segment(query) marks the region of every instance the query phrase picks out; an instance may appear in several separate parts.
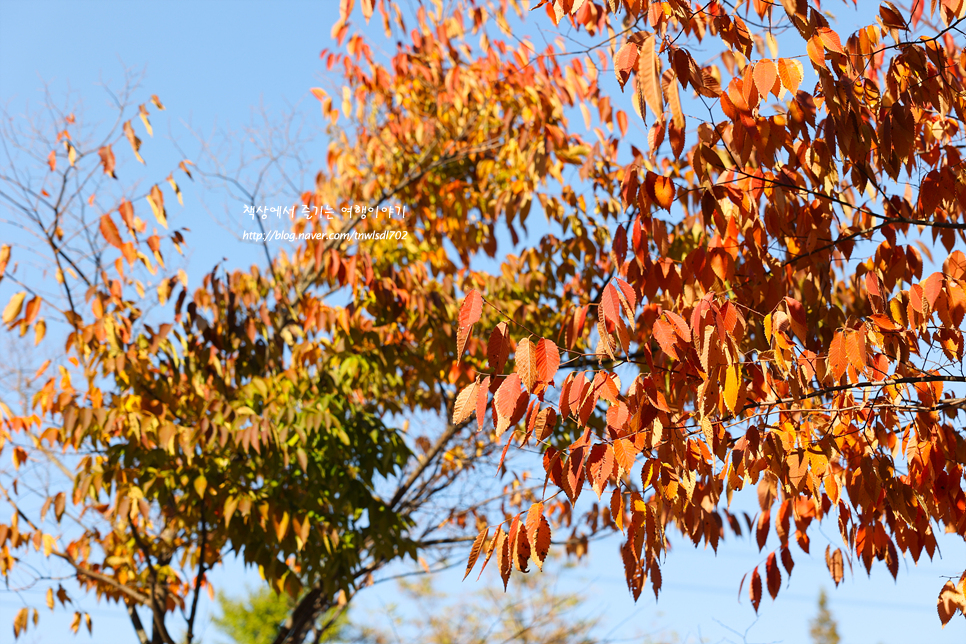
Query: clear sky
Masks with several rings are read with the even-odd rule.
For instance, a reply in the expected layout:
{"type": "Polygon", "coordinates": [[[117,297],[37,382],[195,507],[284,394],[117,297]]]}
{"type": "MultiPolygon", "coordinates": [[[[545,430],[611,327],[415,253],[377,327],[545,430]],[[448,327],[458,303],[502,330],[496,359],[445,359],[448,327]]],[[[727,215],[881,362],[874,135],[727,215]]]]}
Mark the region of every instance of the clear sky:
{"type": "MultiPolygon", "coordinates": [[[[0,101],[13,114],[22,112],[26,103],[40,104],[45,84],[56,97],[72,89],[82,95],[91,115],[105,109],[106,96],[96,84],[121,77],[123,67],[144,68],[147,94],[158,94],[168,109],[152,116],[156,139],[171,136],[191,151],[198,148],[188,126],[205,133],[243,126],[262,110],[277,117],[290,107],[310,124],[317,122],[318,106],[308,93],[310,87],[326,84],[318,52],[330,46],[329,31],[338,11],[338,0],[143,2],[74,1],[68,2],[0,0],[0,101]]],[[[810,556],[793,547],[797,562],[791,581],[774,602],[766,595],[757,620],[744,591],[738,600],[738,582],[775,546],[770,542],[762,555],[747,541],[725,542],[717,554],[683,544],[678,540],[664,567],[664,590],[658,603],[647,590],[635,606],[626,590],[615,538],[594,544],[587,564],[564,573],[557,588],[585,594],[587,611],[602,614],[615,640],[663,629],[712,642],[756,642],[808,643],[807,621],[814,613],[818,589],[826,587],[846,644],[906,644],[916,642],[964,642],[966,622],[958,617],[941,631],[934,602],[945,576],[958,575],[966,564],[966,549],[960,540],[940,539],[942,559],[914,566],[910,560],[900,565],[898,586],[880,564],[868,578],[863,570],[846,571],[846,580],[836,591],[823,564],[826,544],[840,545],[836,526],[827,524],[814,536],[810,556]]],[[[231,266],[261,261],[260,249],[236,238],[248,226],[240,205],[199,199],[201,193],[184,180],[185,208],[171,207],[173,223],[190,227],[190,274],[196,278],[224,256],[231,266]]],[[[75,641],[105,643],[133,641],[133,632],[121,607],[82,602],[95,618],[94,637],[82,632],[75,641]]],[[[392,582],[365,591],[359,595],[356,617],[378,619],[384,606],[397,600],[392,582]]],[[[55,618],[42,614],[41,629],[31,631],[25,641],[53,644],[71,640],[66,628],[69,618],[60,612],[55,618]]],[[[231,563],[214,575],[215,584],[231,593],[257,583],[257,574],[231,563]]],[[[178,160],[161,141],[145,141],[148,169],[166,168],[159,181],[178,160]]],[[[11,620],[21,600],[0,590],[0,641],[7,641],[11,620]]],[[[442,574],[439,589],[466,593],[472,582],[459,583],[460,573],[442,574]]],[[[306,146],[306,154],[317,166],[324,156],[325,142],[317,139],[306,146]]],[[[629,95],[615,94],[615,104],[632,115],[629,95]]],[[[212,627],[203,633],[205,643],[220,641],[212,627]]],[[[40,595],[30,600],[42,605],[40,595]]]]}

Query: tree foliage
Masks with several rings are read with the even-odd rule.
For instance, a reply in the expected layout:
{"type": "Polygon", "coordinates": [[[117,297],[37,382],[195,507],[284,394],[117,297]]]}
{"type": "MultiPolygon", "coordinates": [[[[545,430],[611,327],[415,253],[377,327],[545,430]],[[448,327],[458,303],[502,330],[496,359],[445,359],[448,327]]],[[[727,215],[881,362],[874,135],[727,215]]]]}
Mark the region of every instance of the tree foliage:
{"type": "MultiPolygon", "coordinates": [[[[324,63],[338,79],[336,92],[312,90],[330,124],[327,157],[312,186],[294,186],[292,232],[303,237],[250,269],[216,269],[190,290],[186,273],[165,266],[186,240],[167,208],[182,195],[177,181],[194,174],[234,184],[255,208],[272,155],[248,176],[228,176],[186,160],[167,177],[140,187],[129,172],[161,100],[118,100],[118,121],[107,133],[94,133],[66,109],[10,146],[0,194],[37,241],[0,249],[0,277],[14,288],[1,317],[8,328],[52,348],[52,362],[38,369],[31,409],[2,409],[1,448],[14,463],[2,490],[13,514],[0,528],[0,574],[35,586],[23,559],[31,549],[69,564],[86,590],[125,604],[141,641],[172,643],[167,622],[181,610],[190,640],[206,572],[234,550],[275,588],[299,599],[274,642],[302,642],[320,615],[358,591],[388,562],[472,538],[467,573],[492,561],[506,587],[512,570],[542,567],[554,537],[579,556],[598,531],[623,532],[622,565],[635,599],[648,581],[657,595],[671,532],[715,548],[727,533],[753,533],[764,558],[745,578],[756,611],[766,589],[774,599],[819,521],[835,522],[843,541],[824,557],[836,584],[849,566],[882,562],[896,577],[900,556],[936,552],[935,527],[966,535],[965,443],[960,424],[966,258],[957,247],[966,228],[961,162],[963,101],[962,0],[920,1],[904,11],[886,1],[854,33],[840,33],[817,0],[743,1],[552,0],[536,3],[541,27],[572,28],[592,39],[586,50],[566,51],[563,41],[539,49],[512,32],[529,5],[516,1],[419,4],[410,16],[395,1],[363,0],[358,7],[366,20],[378,15],[399,49],[384,59],[352,25],[354,2],[343,0],[324,63]],[[728,504],[744,488],[755,488],[761,513],[743,520],[728,504]],[[497,490],[455,486],[480,467],[505,475],[497,490]],[[443,413],[443,426],[418,434],[396,420],[443,413]],[[29,488],[21,479],[40,467],[64,476],[29,488]],[[391,244],[371,237],[397,225],[408,234],[391,244]],[[533,450],[543,459],[539,484],[529,478],[533,450]],[[587,482],[598,502],[576,506],[587,482]],[[405,218],[376,214],[399,204],[407,207],[405,218]],[[611,71],[623,94],[606,93],[611,71]]],[[[942,588],[938,606],[943,624],[966,606],[965,575],[942,588]]],[[[27,605],[13,625],[19,636],[32,616],[27,605]]],[[[47,605],[68,597],[51,586],[47,605]]]]}
{"type": "Polygon", "coordinates": [[[817,603],[818,611],[810,622],[810,628],[809,633],[812,640],[813,644],[839,644],[840,640],[837,623],[828,607],[828,596],[823,588],[819,594],[817,603]]]}

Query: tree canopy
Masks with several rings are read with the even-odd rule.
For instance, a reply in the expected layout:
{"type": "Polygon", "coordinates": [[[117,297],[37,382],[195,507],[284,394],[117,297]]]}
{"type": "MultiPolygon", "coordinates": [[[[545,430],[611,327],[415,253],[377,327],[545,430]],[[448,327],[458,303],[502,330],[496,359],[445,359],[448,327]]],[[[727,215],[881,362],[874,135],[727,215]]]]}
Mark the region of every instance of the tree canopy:
{"type": "MultiPolygon", "coordinates": [[[[506,587],[512,570],[542,567],[554,539],[579,556],[598,532],[626,534],[619,563],[635,599],[648,583],[657,595],[672,533],[715,548],[727,534],[752,533],[763,551],[772,532],[780,544],[743,580],[756,611],[766,589],[774,599],[819,522],[833,522],[843,541],[824,555],[836,585],[849,562],[870,569],[877,560],[897,577],[900,557],[936,553],[936,528],[966,536],[965,445],[961,422],[966,271],[963,175],[963,0],[916,1],[904,10],[886,1],[853,34],[839,32],[825,2],[582,0],[422,3],[411,11],[386,0],[343,1],[332,33],[339,46],[321,57],[337,88],[311,90],[329,123],[327,155],[311,186],[291,186],[294,244],[266,251],[266,264],[245,269],[214,268],[195,288],[171,260],[186,240],[170,207],[186,178],[228,183],[256,209],[276,157],[267,153],[247,175],[227,176],[212,163],[184,160],[164,180],[139,182],[142,140],[162,100],[130,87],[118,97],[116,124],[100,131],[69,110],[51,110],[44,124],[7,124],[0,196],[35,241],[0,248],[0,279],[13,290],[1,318],[8,329],[54,353],[28,380],[34,388],[22,410],[1,406],[0,449],[13,459],[0,490],[13,513],[0,527],[0,575],[24,588],[50,583],[24,563],[31,550],[70,567],[84,590],[125,605],[140,642],[174,644],[170,627],[179,612],[190,643],[207,572],[234,551],[294,603],[274,642],[302,643],[324,614],[346,604],[386,564],[408,556],[426,567],[464,541],[469,571],[493,561],[506,587]],[[576,50],[562,39],[540,48],[513,33],[530,8],[541,27],[591,40],[576,50]],[[356,13],[399,40],[394,55],[378,55],[356,13]],[[731,511],[732,496],[754,487],[760,511],[755,519],[731,511]],[[444,420],[424,431],[402,420],[436,415],[444,420]],[[467,483],[496,470],[504,476],[493,488],[467,483]],[[597,500],[577,503],[587,482],[597,500]],[[406,233],[390,240],[376,237],[388,228],[406,233]]],[[[937,608],[943,624],[966,607],[966,572],[942,587],[937,608]]],[[[39,612],[26,605],[13,624],[19,636],[39,612]]],[[[50,584],[46,604],[70,601],[64,589],[50,584]]]]}

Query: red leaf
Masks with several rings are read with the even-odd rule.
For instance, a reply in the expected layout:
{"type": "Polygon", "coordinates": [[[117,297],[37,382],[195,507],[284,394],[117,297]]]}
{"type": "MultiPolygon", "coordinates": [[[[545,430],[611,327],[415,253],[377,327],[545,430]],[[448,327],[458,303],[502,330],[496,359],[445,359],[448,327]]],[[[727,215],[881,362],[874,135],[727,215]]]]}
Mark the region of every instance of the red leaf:
{"type": "Polygon", "coordinates": [[[758,571],[758,567],[755,567],[752,577],[749,589],[749,595],[756,614],[757,613],[762,597],[762,582],[758,571]]]}
{"type": "Polygon", "coordinates": [[[536,345],[536,369],[538,381],[552,385],[560,363],[560,353],[555,343],[543,337],[536,345]]]}
{"type": "Polygon", "coordinates": [[[611,445],[604,443],[599,443],[594,445],[588,458],[586,466],[587,475],[592,484],[593,489],[600,499],[607,482],[613,472],[614,466],[614,453],[611,445]]]}
{"type": "Polygon", "coordinates": [[[491,333],[488,343],[487,349],[488,363],[495,376],[502,373],[504,369],[509,355],[510,345],[510,339],[508,333],[508,326],[505,321],[499,323],[491,333]]]}
{"type": "Polygon", "coordinates": [[[458,317],[458,323],[460,327],[470,326],[476,323],[480,319],[482,311],[482,296],[478,290],[472,289],[465,297],[460,309],[458,317]]]}
{"type": "Polygon", "coordinates": [[[494,399],[494,408],[497,418],[497,439],[511,424],[511,419],[515,414],[519,399],[524,395],[521,391],[521,381],[518,374],[514,373],[507,376],[504,381],[497,390],[494,399]]]}
{"type": "Polygon", "coordinates": [[[774,552],[771,552],[766,561],[766,570],[767,588],[773,600],[776,598],[781,586],[781,574],[778,565],[776,556],[774,552]]]}
{"type": "Polygon", "coordinates": [[[490,383],[490,377],[487,376],[481,381],[477,396],[476,409],[478,425],[478,431],[482,431],[484,427],[486,412],[488,395],[490,383]]]}
{"type": "Polygon", "coordinates": [[[676,351],[675,343],[678,336],[672,324],[660,319],[655,321],[653,328],[653,335],[657,340],[665,354],[677,361],[679,358],[676,351]]]}

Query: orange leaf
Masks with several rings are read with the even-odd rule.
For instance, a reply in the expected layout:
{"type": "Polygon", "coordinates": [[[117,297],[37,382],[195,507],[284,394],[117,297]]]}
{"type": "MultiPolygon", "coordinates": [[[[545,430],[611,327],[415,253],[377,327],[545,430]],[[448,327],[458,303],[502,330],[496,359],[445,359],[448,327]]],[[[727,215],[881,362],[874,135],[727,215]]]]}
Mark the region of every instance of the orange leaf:
{"type": "Polygon", "coordinates": [[[866,355],[865,336],[864,331],[857,331],[853,330],[847,334],[846,349],[849,364],[860,374],[864,373],[866,369],[866,364],[865,359],[866,355]]]}
{"type": "Polygon", "coordinates": [[[739,375],[738,371],[739,367],[733,364],[728,366],[726,373],[726,381],[724,393],[725,402],[729,410],[734,413],[736,409],[739,390],[739,375]]]}
{"type": "Polygon", "coordinates": [[[664,353],[675,360],[679,360],[676,349],[675,344],[678,337],[671,323],[667,322],[662,319],[659,319],[654,322],[653,333],[664,353]]]}
{"type": "Polygon", "coordinates": [[[825,48],[822,40],[819,35],[815,35],[808,41],[806,49],[810,59],[816,67],[825,67],[825,48]]]}
{"type": "Polygon", "coordinates": [[[110,145],[108,145],[100,148],[98,152],[103,166],[104,173],[116,179],[116,176],[114,171],[115,167],[115,158],[110,145]]]}
{"type": "Polygon", "coordinates": [[[501,436],[504,431],[510,426],[511,420],[515,413],[518,401],[521,397],[522,393],[520,388],[522,383],[518,374],[514,373],[506,377],[504,381],[497,390],[494,399],[494,408],[497,418],[497,437],[501,436]]]}
{"type": "Polygon", "coordinates": [[[109,244],[117,248],[121,248],[123,242],[119,234],[118,230],[109,214],[104,214],[100,220],[100,231],[102,235],[109,244]]]}
{"type": "Polygon", "coordinates": [[[472,325],[479,321],[482,311],[482,304],[483,300],[479,290],[473,289],[467,293],[461,306],[458,317],[458,323],[460,327],[472,325]]]}
{"type": "Polygon", "coordinates": [[[617,53],[614,60],[614,64],[615,74],[622,90],[630,76],[632,71],[636,69],[638,63],[639,55],[637,46],[629,42],[623,45],[617,53]]]}
{"type": "Polygon", "coordinates": [[[846,371],[849,361],[846,351],[846,343],[841,332],[837,332],[834,337],[830,345],[827,359],[829,370],[833,377],[835,383],[839,382],[846,371]]]}
{"type": "Polygon", "coordinates": [[[835,31],[827,27],[819,27],[816,31],[824,47],[829,50],[840,54],[844,53],[839,36],[835,31]]]}
{"type": "Polygon", "coordinates": [[[640,57],[638,63],[638,81],[640,91],[646,104],[650,108],[657,118],[662,118],[664,113],[663,98],[657,70],[657,57],[655,49],[655,40],[653,35],[645,38],[640,47],[640,57]]]}
{"type": "Polygon", "coordinates": [[[778,71],[773,61],[765,59],[760,61],[755,65],[753,73],[754,80],[760,95],[764,98],[773,89],[778,78],[778,71]]]}
{"type": "Polygon", "coordinates": [[[649,180],[653,175],[653,181],[648,182],[650,191],[655,201],[658,205],[666,210],[670,210],[672,204],[675,196],[675,187],[673,182],[670,178],[649,173],[649,180]]]}
{"type": "Polygon", "coordinates": [[[782,58],[778,60],[778,70],[782,84],[791,94],[796,94],[804,76],[803,66],[798,60],[782,58]]]}

